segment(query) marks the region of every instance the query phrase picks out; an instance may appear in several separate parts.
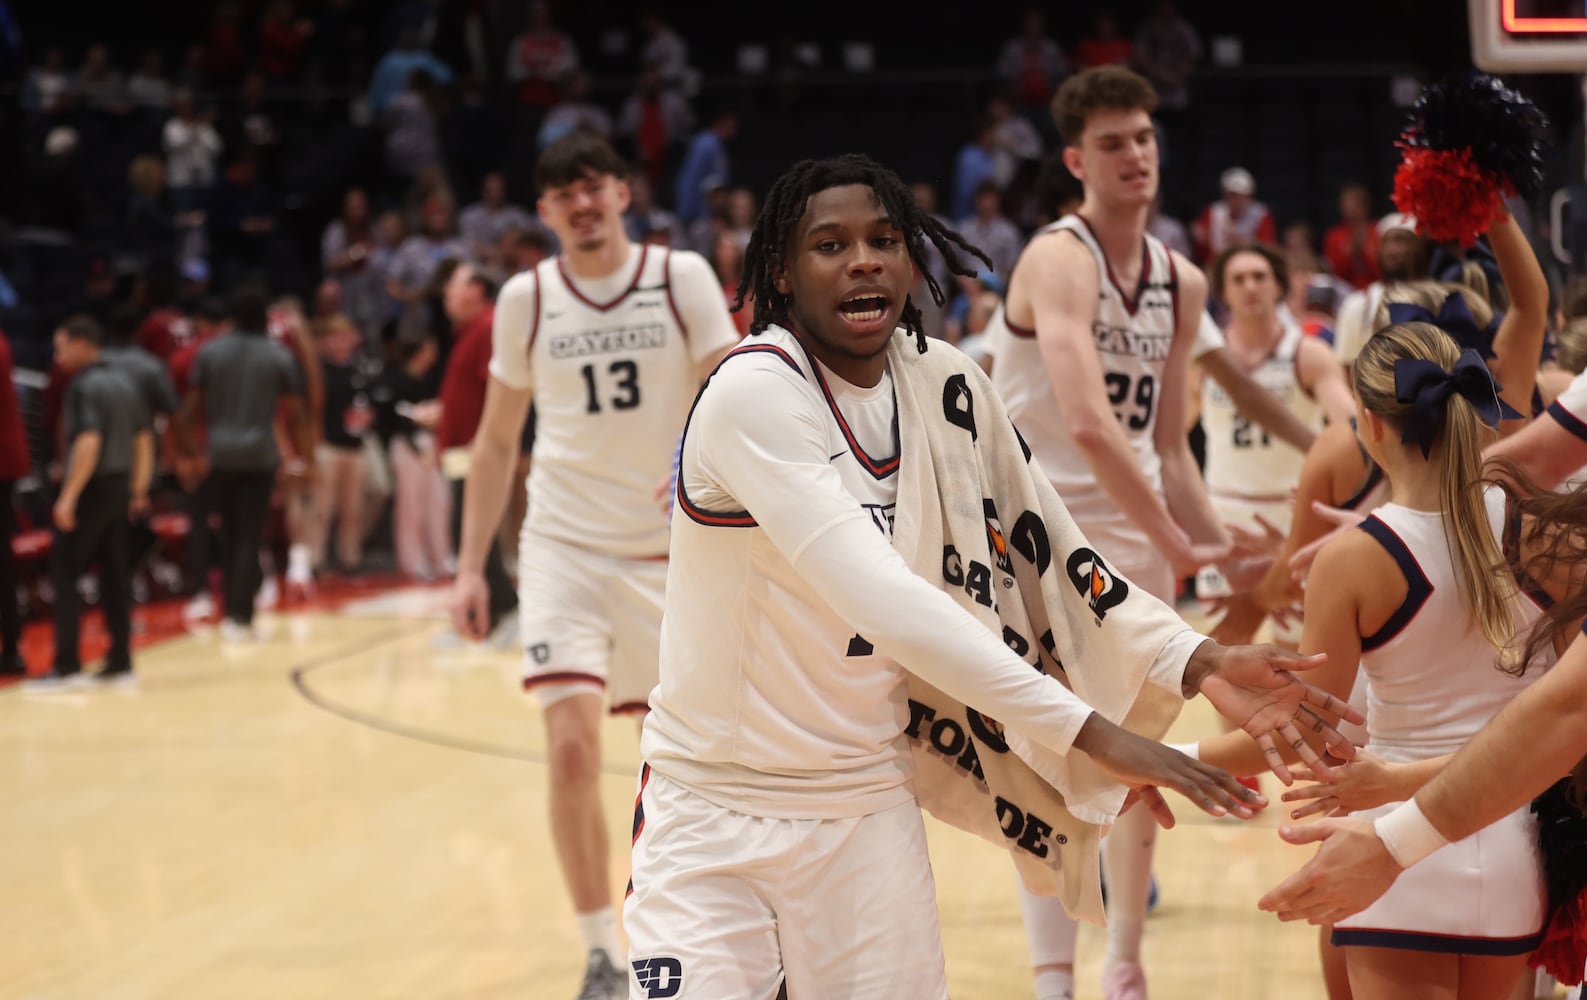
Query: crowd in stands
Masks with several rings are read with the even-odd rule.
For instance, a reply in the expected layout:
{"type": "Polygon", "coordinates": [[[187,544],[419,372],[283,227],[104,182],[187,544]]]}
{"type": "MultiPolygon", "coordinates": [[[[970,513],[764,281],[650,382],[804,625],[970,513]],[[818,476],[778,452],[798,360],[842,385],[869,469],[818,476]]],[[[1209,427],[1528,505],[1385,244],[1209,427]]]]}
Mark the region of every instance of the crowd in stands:
{"type": "MultiPolygon", "coordinates": [[[[536,217],[528,173],[537,150],[574,129],[606,135],[631,162],[629,229],[635,240],[693,249],[711,261],[731,302],[758,207],[756,191],[735,178],[734,149],[746,108],[701,91],[688,42],[656,11],[636,18],[625,74],[597,81],[580,56],[601,40],[568,35],[545,0],[522,4],[454,4],[420,0],[375,8],[353,0],[219,2],[201,33],[179,44],[124,52],[105,42],[77,50],[47,43],[34,52],[22,83],[26,184],[18,219],[0,238],[0,318],[19,369],[49,370],[52,333],[70,316],[92,317],[109,343],[133,346],[166,368],[172,401],[160,415],[157,479],[169,497],[154,510],[192,511],[200,470],[185,466],[174,436],[198,351],[238,323],[228,303],[249,290],[270,295],[266,334],[290,349],[307,385],[308,454],[281,432],[287,463],[276,501],[285,518],[274,566],[305,587],[316,572],[361,570],[391,533],[398,569],[422,580],[446,575],[452,566],[443,452],[466,443],[485,374],[468,348],[500,283],[557,251],[536,217]]],[[[1099,9],[1084,36],[1060,46],[1037,8],[1022,15],[1015,36],[984,58],[994,81],[962,149],[945,148],[939,178],[916,178],[916,198],[987,252],[994,269],[970,280],[937,276],[955,300],[930,322],[932,333],[959,342],[983,329],[1028,234],[1080,195],[1059,162],[1047,100],[1069,72],[1106,63],[1131,64],[1161,93],[1160,120],[1170,123],[1187,108],[1204,51],[1200,33],[1171,0],[1159,0],[1136,25],[1099,9]]],[[[1153,219],[1152,232],[1201,263],[1242,240],[1280,244],[1290,259],[1294,311],[1326,327],[1343,295],[1376,281],[1380,214],[1363,179],[1339,193],[1339,219],[1319,239],[1307,220],[1283,227],[1259,198],[1259,177],[1230,162],[1217,199],[1183,223],[1164,210],[1153,219]]],[[[22,496],[23,525],[42,530],[62,459],[60,407],[70,375],[57,366],[27,401],[34,501],[22,496]]],[[[190,553],[165,569],[152,534],[140,555],[139,590],[207,591],[207,555],[190,553]]],[[[35,573],[34,597],[48,598],[48,582],[35,573]]],[[[747,333],[750,309],[735,314],[747,333]]]]}

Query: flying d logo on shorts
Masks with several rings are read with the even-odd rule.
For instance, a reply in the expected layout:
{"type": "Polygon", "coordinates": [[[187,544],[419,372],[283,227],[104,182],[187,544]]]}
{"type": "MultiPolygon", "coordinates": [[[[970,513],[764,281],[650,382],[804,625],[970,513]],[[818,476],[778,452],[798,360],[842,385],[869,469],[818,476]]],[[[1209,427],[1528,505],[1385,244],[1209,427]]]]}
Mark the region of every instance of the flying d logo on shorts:
{"type": "Polygon", "coordinates": [[[1067,571],[1078,592],[1085,597],[1099,627],[1107,613],[1125,599],[1129,590],[1128,584],[1114,572],[1097,553],[1088,548],[1079,548],[1067,560],[1067,571]]]}
{"type": "Polygon", "coordinates": [[[549,643],[539,642],[528,647],[528,651],[535,664],[543,666],[549,661],[550,657],[549,643]]]}
{"type": "Polygon", "coordinates": [[[663,956],[653,958],[632,960],[632,964],[640,987],[646,1000],[660,1000],[677,996],[683,984],[683,965],[677,958],[663,956]]]}

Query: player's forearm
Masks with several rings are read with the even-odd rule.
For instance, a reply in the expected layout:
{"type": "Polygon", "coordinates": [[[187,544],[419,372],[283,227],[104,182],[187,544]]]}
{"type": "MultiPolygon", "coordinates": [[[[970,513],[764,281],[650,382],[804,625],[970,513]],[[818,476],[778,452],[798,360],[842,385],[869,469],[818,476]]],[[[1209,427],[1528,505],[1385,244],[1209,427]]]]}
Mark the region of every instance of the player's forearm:
{"type": "Polygon", "coordinates": [[[1164,553],[1188,550],[1189,538],[1175,521],[1169,509],[1135,461],[1130,443],[1110,416],[1096,424],[1093,431],[1081,431],[1074,434],[1077,447],[1087,459],[1097,482],[1107,493],[1119,511],[1146,534],[1156,548],[1164,553]]]}
{"type": "Polygon", "coordinates": [[[1171,516],[1193,542],[1209,544],[1227,544],[1228,538],[1213,508],[1203,480],[1187,445],[1180,444],[1160,451],[1164,496],[1171,516]]]}
{"type": "Polygon", "coordinates": [[[866,641],[924,681],[1038,743],[1064,754],[1092,710],[1078,696],[1015,655],[999,636],[958,604],[951,596],[912,571],[868,521],[859,515],[831,526],[803,546],[794,565],[838,615],[866,641]]]}
{"type": "Polygon", "coordinates": [[[149,491],[154,465],[154,444],[152,431],[144,430],[137,435],[134,442],[134,457],[131,480],[131,493],[133,497],[146,497],[149,491]]]}
{"type": "Polygon", "coordinates": [[[484,564],[506,508],[508,497],[508,489],[516,464],[516,450],[492,439],[481,427],[472,444],[468,470],[464,485],[462,529],[458,558],[459,572],[483,572],[484,564]]]}
{"type": "MultiPolygon", "coordinates": [[[[1271,434],[1303,452],[1309,450],[1316,437],[1315,432],[1302,423],[1276,395],[1251,378],[1235,372],[1228,366],[1210,365],[1203,361],[1204,367],[1230,398],[1237,412],[1266,429],[1271,434]]],[[[1211,352],[1215,355],[1223,352],[1211,352]]]]}
{"type": "Polygon", "coordinates": [[[1587,752],[1587,638],[1578,637],[1557,665],[1509,704],[1415,796],[1423,814],[1446,839],[1454,841],[1468,836],[1531,801],[1569,771],[1587,752]]]}
{"type": "MultiPolygon", "coordinates": [[[[1587,461],[1587,444],[1563,428],[1551,415],[1545,414],[1516,433],[1495,442],[1483,451],[1484,458],[1490,463],[1497,459],[1507,461],[1519,467],[1543,490],[1554,489],[1587,461]]],[[[1484,474],[1510,481],[1501,465],[1489,464],[1484,470],[1484,474]]]]}
{"type": "Polygon", "coordinates": [[[101,434],[91,431],[79,434],[74,442],[69,456],[67,469],[61,490],[61,496],[75,502],[91,479],[98,462],[101,450],[101,434]]]}

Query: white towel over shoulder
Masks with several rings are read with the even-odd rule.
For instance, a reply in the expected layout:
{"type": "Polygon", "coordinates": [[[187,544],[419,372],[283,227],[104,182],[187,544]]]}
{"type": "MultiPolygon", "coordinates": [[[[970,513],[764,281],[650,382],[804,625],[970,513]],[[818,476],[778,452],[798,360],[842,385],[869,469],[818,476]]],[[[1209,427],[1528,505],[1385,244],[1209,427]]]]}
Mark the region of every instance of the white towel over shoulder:
{"type": "MultiPolygon", "coordinates": [[[[1152,739],[1161,739],[1183,703],[1178,685],[1189,656],[1203,640],[1171,608],[1132,585],[1091,548],[1020,438],[986,376],[968,357],[938,340],[921,354],[911,338],[896,337],[888,350],[897,391],[902,456],[894,543],[912,570],[943,588],[1036,669],[1059,678],[1104,717],[1152,739]]],[[[923,807],[944,821],[1008,848],[1026,885],[1037,893],[1059,895],[1073,916],[1100,922],[1102,916],[1097,847],[1100,825],[1114,821],[1127,792],[1080,753],[1060,756],[911,676],[909,732],[917,768],[917,795],[923,807]]]]}

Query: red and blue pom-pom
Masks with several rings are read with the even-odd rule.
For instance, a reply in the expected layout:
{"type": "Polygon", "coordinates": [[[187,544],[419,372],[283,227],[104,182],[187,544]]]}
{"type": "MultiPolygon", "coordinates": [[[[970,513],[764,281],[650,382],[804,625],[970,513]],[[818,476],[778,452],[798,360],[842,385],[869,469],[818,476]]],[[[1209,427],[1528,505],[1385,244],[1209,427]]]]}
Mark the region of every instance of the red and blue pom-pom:
{"type": "Polygon", "coordinates": [[[1399,211],[1416,216],[1420,233],[1440,242],[1458,242],[1469,247],[1504,211],[1499,199],[1516,194],[1534,198],[1542,186],[1549,123],[1536,106],[1492,76],[1472,73],[1428,87],[1413,108],[1411,121],[1396,144],[1402,149],[1402,161],[1395,178],[1394,201],[1399,211]]]}

